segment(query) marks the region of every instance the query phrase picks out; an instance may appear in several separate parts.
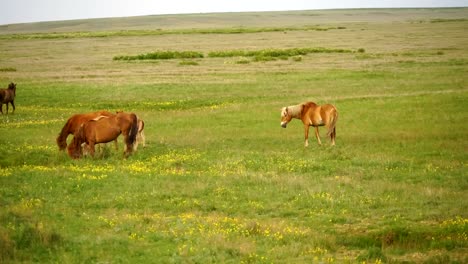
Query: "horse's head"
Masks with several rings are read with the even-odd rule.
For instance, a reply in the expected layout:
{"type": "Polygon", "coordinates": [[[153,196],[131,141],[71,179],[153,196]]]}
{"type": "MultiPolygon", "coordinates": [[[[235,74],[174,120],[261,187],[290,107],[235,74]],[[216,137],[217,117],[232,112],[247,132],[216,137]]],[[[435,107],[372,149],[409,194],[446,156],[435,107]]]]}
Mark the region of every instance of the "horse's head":
{"type": "Polygon", "coordinates": [[[82,150],[82,143],[85,141],[84,136],[83,127],[83,123],[78,130],[77,128],[77,131],[75,131],[73,139],[69,145],[68,144],[67,151],[69,156],[74,159],[80,158],[83,155],[82,150]]]}
{"type": "Polygon", "coordinates": [[[281,111],[281,126],[284,128],[286,128],[288,123],[291,121],[292,117],[292,116],[288,108],[289,107],[283,107],[281,111]]]}
{"type": "Polygon", "coordinates": [[[74,136],[74,137],[71,143],[68,145],[67,150],[68,154],[71,158],[76,159],[80,158],[82,155],[82,151],[81,144],[79,144],[79,140],[74,136]]]}
{"type": "Polygon", "coordinates": [[[66,149],[67,147],[67,145],[66,140],[62,140],[61,136],[59,135],[56,140],[57,145],[59,146],[59,150],[61,151],[66,149]]]}
{"type": "Polygon", "coordinates": [[[16,84],[12,82],[11,82],[8,87],[8,89],[13,90],[14,95],[16,95],[16,84]]]}

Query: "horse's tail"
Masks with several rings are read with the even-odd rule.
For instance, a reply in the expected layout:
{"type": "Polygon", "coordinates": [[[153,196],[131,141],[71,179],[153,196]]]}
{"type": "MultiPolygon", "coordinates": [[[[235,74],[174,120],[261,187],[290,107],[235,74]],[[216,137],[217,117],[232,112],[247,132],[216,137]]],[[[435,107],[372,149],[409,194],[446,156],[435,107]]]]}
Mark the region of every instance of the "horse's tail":
{"type": "Polygon", "coordinates": [[[71,122],[72,118],[69,118],[64,126],[56,139],[56,141],[60,151],[65,150],[66,146],[67,148],[67,143],[66,141],[69,134],[73,132],[70,131],[71,122]]]}
{"type": "Polygon", "coordinates": [[[138,132],[142,132],[144,128],[145,124],[143,120],[142,119],[138,119],[138,132]]]}
{"type": "Polygon", "coordinates": [[[336,132],[336,124],[338,117],[338,112],[335,107],[333,110],[331,114],[330,121],[330,125],[327,134],[327,136],[329,136],[333,133],[336,132]]]}
{"type": "Polygon", "coordinates": [[[131,125],[128,137],[127,138],[127,142],[125,143],[132,145],[135,143],[139,128],[138,125],[138,119],[136,115],[132,113],[131,116],[131,125]]]}
{"type": "Polygon", "coordinates": [[[139,119],[139,122],[137,140],[138,141],[143,143],[143,147],[145,147],[145,141],[144,130],[143,132],[145,124],[143,120],[141,119],[139,119]]]}

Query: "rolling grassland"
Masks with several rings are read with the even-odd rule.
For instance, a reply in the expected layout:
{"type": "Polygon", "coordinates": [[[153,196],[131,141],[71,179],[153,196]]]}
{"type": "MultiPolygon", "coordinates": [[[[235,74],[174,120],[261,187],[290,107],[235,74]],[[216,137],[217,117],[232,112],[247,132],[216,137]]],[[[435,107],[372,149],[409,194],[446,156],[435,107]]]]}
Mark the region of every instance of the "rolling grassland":
{"type": "Polygon", "coordinates": [[[84,20],[0,26],[0,83],[3,89],[11,82],[17,82],[16,113],[0,116],[0,263],[415,263],[468,263],[468,133],[468,8],[450,9],[386,9],[204,14],[84,20]],[[54,140],[70,115],[101,110],[134,112],[145,121],[146,145],[127,159],[123,159],[123,138],[117,150],[109,143],[94,157],[73,160],[59,150],[54,140]],[[280,128],[280,108],[309,100],[319,104],[333,103],[339,111],[336,146],[331,147],[324,128],[320,128],[323,145],[319,147],[311,134],[309,148],[303,147],[303,124],[294,119],[286,129],[280,128]]]}

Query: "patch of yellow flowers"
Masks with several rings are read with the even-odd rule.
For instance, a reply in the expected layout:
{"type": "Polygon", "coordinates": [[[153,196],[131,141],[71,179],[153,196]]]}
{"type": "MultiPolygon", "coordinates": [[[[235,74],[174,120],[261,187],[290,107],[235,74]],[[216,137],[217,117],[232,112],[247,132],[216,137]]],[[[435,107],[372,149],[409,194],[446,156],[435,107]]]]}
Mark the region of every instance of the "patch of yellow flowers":
{"type": "Polygon", "coordinates": [[[204,216],[192,213],[183,213],[176,215],[167,215],[158,213],[152,214],[128,213],[123,215],[101,216],[97,217],[104,225],[113,230],[121,230],[113,227],[124,226],[135,226],[139,227],[131,232],[129,238],[132,240],[140,240],[145,239],[145,234],[150,234],[157,233],[176,238],[186,238],[194,236],[207,238],[207,239],[220,237],[227,239],[238,237],[253,237],[258,236],[276,241],[280,241],[286,238],[297,238],[307,236],[311,231],[307,228],[301,228],[280,223],[262,223],[256,220],[242,219],[235,217],[212,215],[204,216]]]}

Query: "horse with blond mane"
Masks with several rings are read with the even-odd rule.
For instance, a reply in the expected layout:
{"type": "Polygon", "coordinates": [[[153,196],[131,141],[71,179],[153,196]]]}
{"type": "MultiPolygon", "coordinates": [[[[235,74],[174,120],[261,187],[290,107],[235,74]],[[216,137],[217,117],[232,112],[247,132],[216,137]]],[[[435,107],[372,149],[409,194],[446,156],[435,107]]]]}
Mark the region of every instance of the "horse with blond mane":
{"type": "Polygon", "coordinates": [[[3,104],[6,104],[6,110],[8,115],[9,108],[8,110],[8,106],[9,102],[11,104],[13,108],[13,112],[14,114],[15,108],[14,100],[16,96],[16,84],[12,82],[8,86],[8,88],[4,89],[0,89],[0,111],[3,115],[3,104]]]}
{"type": "Polygon", "coordinates": [[[330,136],[331,141],[331,145],[335,145],[336,131],[336,124],[338,117],[338,112],[335,106],[330,104],[321,105],[321,106],[313,102],[307,102],[300,104],[291,106],[283,107],[281,111],[281,127],[286,128],[288,123],[294,118],[299,119],[303,122],[304,126],[305,138],[305,147],[307,147],[309,143],[308,141],[309,127],[313,126],[315,130],[315,134],[319,145],[321,145],[321,142],[318,127],[320,126],[324,126],[328,128],[328,132],[327,135],[330,136]]]}
{"type": "Polygon", "coordinates": [[[135,143],[138,130],[138,120],[136,115],[132,113],[117,112],[117,114],[110,116],[101,116],[83,123],[75,133],[72,142],[68,145],[67,150],[70,157],[75,158],[79,158],[83,155],[82,148],[82,144],[85,143],[91,155],[94,156],[95,150],[95,145],[101,143],[106,143],[115,140],[121,134],[123,134],[126,145],[124,153],[126,158],[133,150],[133,144],[135,143]]]}
{"type": "Polygon", "coordinates": [[[75,131],[79,129],[82,124],[90,120],[91,120],[100,116],[112,116],[115,114],[102,110],[104,111],[90,112],[92,113],[76,114],[74,115],[69,118],[59,134],[56,140],[59,150],[65,150],[67,146],[67,138],[69,134],[70,134],[74,135],[75,131]]]}

